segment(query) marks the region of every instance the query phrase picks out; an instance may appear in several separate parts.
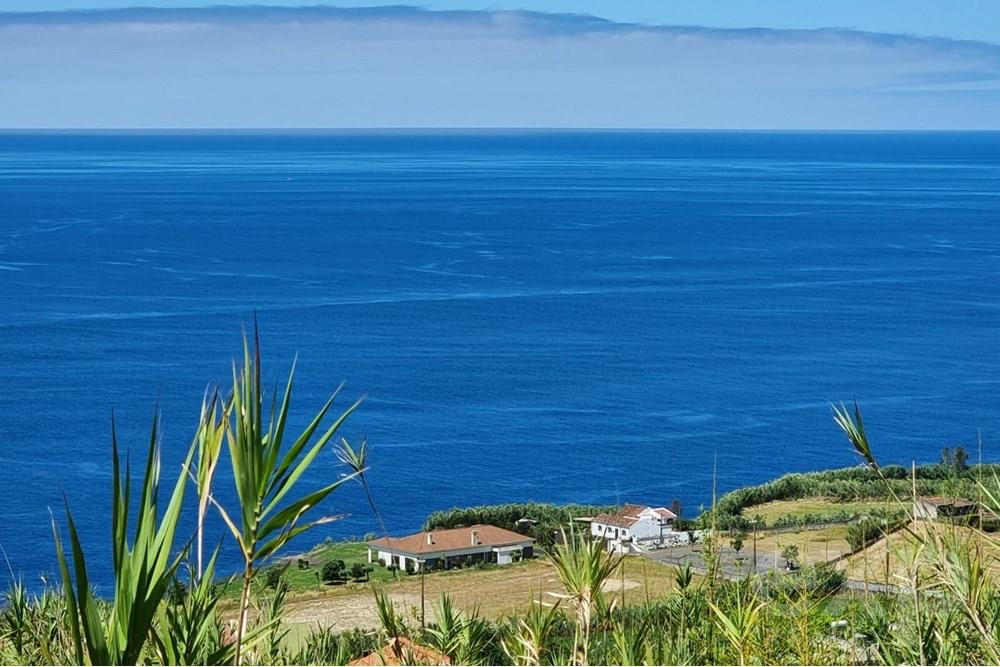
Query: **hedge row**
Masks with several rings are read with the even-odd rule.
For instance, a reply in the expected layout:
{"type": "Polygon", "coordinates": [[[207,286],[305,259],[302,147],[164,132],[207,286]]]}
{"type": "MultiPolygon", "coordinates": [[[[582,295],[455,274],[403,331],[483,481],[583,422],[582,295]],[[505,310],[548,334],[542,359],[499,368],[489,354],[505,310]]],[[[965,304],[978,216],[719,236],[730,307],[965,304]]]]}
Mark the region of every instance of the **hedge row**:
{"type": "Polygon", "coordinates": [[[552,545],[554,535],[577,517],[593,516],[605,512],[615,511],[616,506],[598,505],[582,505],[578,504],[558,505],[545,503],[525,502],[451,509],[432,513],[425,522],[423,530],[446,529],[481,524],[490,524],[535,538],[539,546],[544,549],[552,545]]]}
{"type": "MultiPolygon", "coordinates": [[[[890,497],[886,484],[873,470],[863,467],[857,467],[815,472],[790,474],[760,485],[741,488],[725,494],[716,504],[715,524],[722,529],[750,529],[752,516],[744,516],[744,510],[770,502],[815,497],[828,498],[836,502],[881,499],[890,497]]],[[[980,475],[991,480],[994,473],[1000,474],[1000,466],[990,464],[959,471],[952,466],[936,465],[918,466],[915,471],[915,486],[918,495],[948,495],[954,497],[974,498],[978,496],[978,480],[980,475]]],[[[882,469],[894,492],[904,498],[911,496],[914,484],[910,469],[893,465],[882,469]]],[[[833,514],[804,517],[782,517],[771,526],[805,525],[832,521],[833,514]]],[[[703,524],[711,522],[711,511],[706,511],[698,520],[703,524]]],[[[853,517],[846,511],[842,517],[846,521],[853,517]]],[[[764,527],[764,522],[759,520],[758,527],[764,527]]]]}

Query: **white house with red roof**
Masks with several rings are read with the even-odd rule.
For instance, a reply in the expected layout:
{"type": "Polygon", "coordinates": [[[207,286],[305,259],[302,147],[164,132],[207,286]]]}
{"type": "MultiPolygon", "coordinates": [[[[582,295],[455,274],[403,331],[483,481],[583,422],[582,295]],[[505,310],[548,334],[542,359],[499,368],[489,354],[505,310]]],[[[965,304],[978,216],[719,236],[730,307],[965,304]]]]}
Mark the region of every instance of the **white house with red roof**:
{"type": "Polygon", "coordinates": [[[506,565],[521,559],[533,557],[534,538],[491,525],[480,524],[466,527],[428,531],[398,538],[387,537],[368,541],[368,561],[376,561],[385,566],[392,566],[409,571],[448,568],[458,564],[488,562],[506,565]]]}
{"type": "Polygon", "coordinates": [[[674,531],[674,521],[678,518],[674,513],[663,507],[654,507],[632,504],[628,504],[613,513],[600,514],[591,520],[591,537],[605,540],[611,550],[630,551],[630,545],[652,547],[661,546],[670,541],[674,531]]]}

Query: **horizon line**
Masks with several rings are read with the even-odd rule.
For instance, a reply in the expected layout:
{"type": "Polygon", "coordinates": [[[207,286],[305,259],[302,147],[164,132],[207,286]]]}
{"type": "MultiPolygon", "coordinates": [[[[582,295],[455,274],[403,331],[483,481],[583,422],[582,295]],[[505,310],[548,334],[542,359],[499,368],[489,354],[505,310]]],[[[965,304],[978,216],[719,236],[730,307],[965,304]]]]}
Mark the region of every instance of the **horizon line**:
{"type": "Polygon", "coordinates": [[[272,127],[176,127],[98,128],[78,127],[54,128],[12,127],[6,128],[0,127],[0,135],[27,134],[276,134],[367,134],[477,134],[492,133],[515,134],[630,133],[667,134],[674,133],[733,134],[737,133],[810,134],[949,134],[1000,133],[1000,128],[751,128],[648,127],[577,127],[459,126],[455,127],[403,126],[395,127],[373,126],[285,127],[276,126],[272,127]]]}

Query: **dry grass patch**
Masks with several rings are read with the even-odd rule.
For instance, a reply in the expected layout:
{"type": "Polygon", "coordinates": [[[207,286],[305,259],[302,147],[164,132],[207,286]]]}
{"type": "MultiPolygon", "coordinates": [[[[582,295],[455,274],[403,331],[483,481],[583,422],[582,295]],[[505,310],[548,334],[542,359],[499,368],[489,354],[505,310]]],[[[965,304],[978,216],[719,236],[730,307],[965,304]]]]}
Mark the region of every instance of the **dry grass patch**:
{"type": "MultiPolygon", "coordinates": [[[[424,580],[427,621],[433,620],[433,610],[443,592],[451,596],[457,608],[470,611],[477,608],[482,615],[496,618],[517,611],[523,611],[542,595],[543,600],[551,602],[556,599],[548,593],[564,592],[554,569],[547,560],[539,559],[510,566],[485,570],[470,569],[427,575],[424,580]]],[[[342,630],[353,628],[375,628],[379,625],[371,588],[352,588],[296,594],[288,599],[286,622],[299,629],[321,627],[342,630]]],[[[606,586],[608,597],[621,599],[624,579],[624,604],[632,604],[663,595],[674,586],[674,568],[639,557],[626,557],[622,575],[618,575],[606,586]]],[[[384,584],[384,588],[407,621],[419,623],[421,591],[420,576],[401,576],[399,581],[384,584]]]]}
{"type": "MultiPolygon", "coordinates": [[[[830,561],[850,552],[850,547],[846,538],[847,532],[847,526],[833,526],[817,530],[806,530],[784,533],[758,533],[757,544],[758,553],[763,553],[773,555],[780,559],[780,555],[783,548],[790,545],[798,546],[799,552],[799,563],[804,564],[813,564],[830,561]]],[[[745,540],[746,544],[751,544],[750,540],[745,540]]],[[[745,546],[744,551],[749,547],[745,546]]]]}
{"type": "MultiPolygon", "coordinates": [[[[908,565],[912,560],[918,540],[904,530],[900,530],[870,545],[864,550],[848,558],[844,565],[845,571],[850,579],[875,583],[908,586],[908,565]]],[[[940,523],[919,521],[910,524],[910,529],[919,534],[925,531],[945,531],[961,540],[969,540],[980,547],[989,570],[994,577],[1000,577],[1000,535],[991,535],[970,527],[940,523]]]]}

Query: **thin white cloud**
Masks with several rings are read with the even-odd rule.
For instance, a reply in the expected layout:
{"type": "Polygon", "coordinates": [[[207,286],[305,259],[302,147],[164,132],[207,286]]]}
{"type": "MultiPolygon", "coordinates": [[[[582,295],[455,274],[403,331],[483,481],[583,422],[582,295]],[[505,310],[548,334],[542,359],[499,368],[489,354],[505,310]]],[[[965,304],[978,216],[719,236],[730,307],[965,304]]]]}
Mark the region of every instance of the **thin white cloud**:
{"type": "Polygon", "coordinates": [[[986,43],[840,30],[738,30],[621,24],[590,17],[522,12],[435,12],[403,7],[357,9],[244,7],[232,8],[0,14],[0,86],[4,90],[0,127],[524,127],[879,128],[997,128],[1000,108],[995,83],[1000,67],[1000,47],[986,43]]]}

